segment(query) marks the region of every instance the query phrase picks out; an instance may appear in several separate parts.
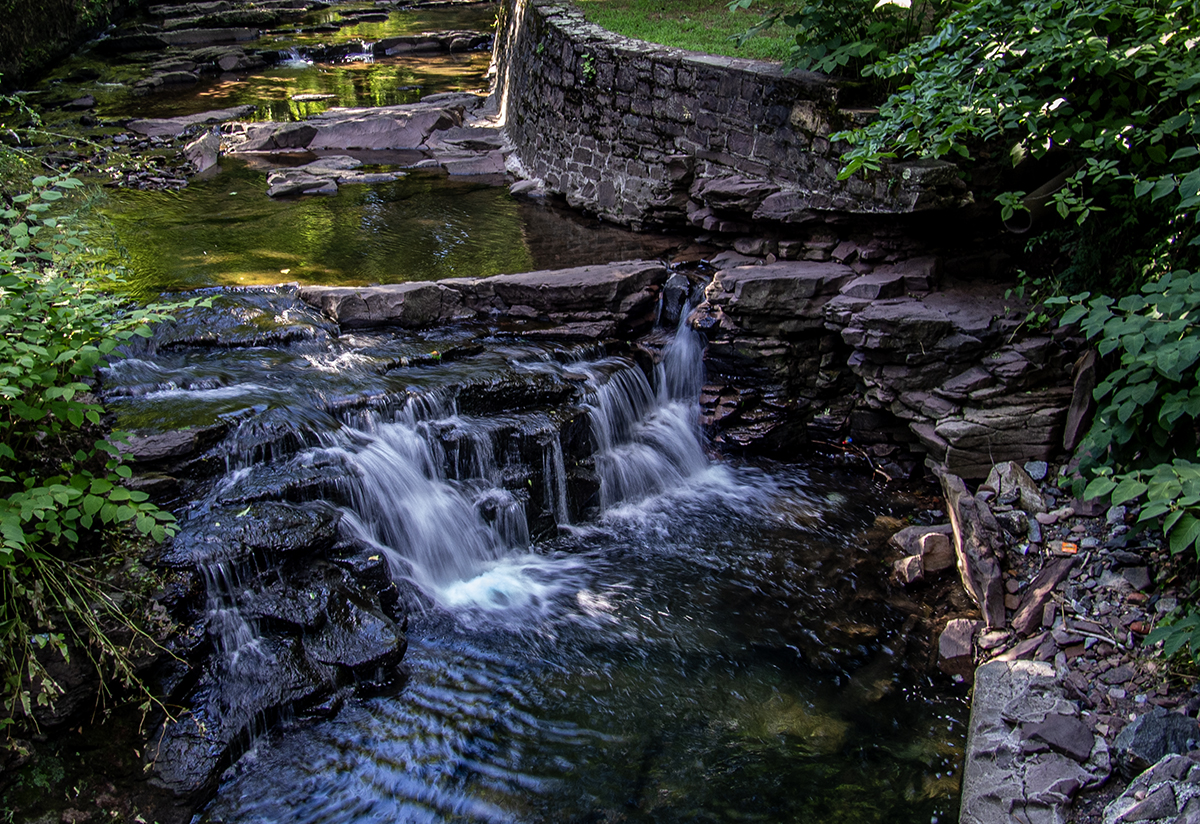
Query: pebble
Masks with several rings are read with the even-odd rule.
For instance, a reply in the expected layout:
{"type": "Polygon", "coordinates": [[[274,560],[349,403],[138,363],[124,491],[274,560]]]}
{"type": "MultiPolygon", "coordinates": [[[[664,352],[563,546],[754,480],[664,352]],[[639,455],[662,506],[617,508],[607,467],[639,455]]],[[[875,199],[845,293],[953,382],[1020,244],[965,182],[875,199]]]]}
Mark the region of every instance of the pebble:
{"type": "Polygon", "coordinates": [[[1123,523],[1127,513],[1127,507],[1123,505],[1118,505],[1110,507],[1105,516],[1106,524],[1113,526],[1123,523]]]}
{"type": "Polygon", "coordinates": [[[1099,538],[1089,536],[1081,539],[1079,542],[1080,547],[1090,549],[1099,547],[1100,543],[1099,538]]]}
{"type": "Polygon", "coordinates": [[[1054,513],[1037,513],[1034,515],[1036,523],[1044,526],[1048,526],[1056,524],[1060,518],[1054,513]]]}
{"type": "Polygon", "coordinates": [[[1120,700],[1126,698],[1127,694],[1126,689],[1115,687],[1108,690],[1109,697],[1115,700],[1120,700]]]}
{"type": "Polygon", "coordinates": [[[1160,598],[1155,605],[1155,609],[1158,614],[1163,615],[1167,614],[1175,610],[1178,605],[1178,601],[1175,597],[1168,596],[1160,598]]]}

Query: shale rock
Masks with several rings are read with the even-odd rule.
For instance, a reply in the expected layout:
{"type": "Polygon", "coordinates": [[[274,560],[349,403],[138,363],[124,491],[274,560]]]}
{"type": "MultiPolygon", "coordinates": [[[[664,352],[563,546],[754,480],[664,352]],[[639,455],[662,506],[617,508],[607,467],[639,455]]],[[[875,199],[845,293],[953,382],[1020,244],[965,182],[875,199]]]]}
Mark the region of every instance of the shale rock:
{"type": "Polygon", "coordinates": [[[1102,824],[1125,824],[1135,822],[1150,824],[1200,824],[1200,764],[1191,758],[1176,754],[1165,756],[1154,765],[1140,774],[1117,798],[1105,807],[1102,824]]]}
{"type": "Polygon", "coordinates": [[[1003,628],[1005,624],[1005,610],[998,555],[1003,545],[1000,528],[986,503],[968,492],[961,478],[946,473],[942,478],[942,485],[954,532],[955,549],[958,557],[958,565],[964,586],[981,609],[989,628],[1003,628]]]}
{"type": "Polygon", "coordinates": [[[622,263],[474,279],[454,279],[422,283],[408,283],[374,287],[301,287],[299,297],[345,327],[392,325],[416,328],[458,319],[508,319],[519,321],[539,320],[552,325],[540,329],[543,334],[597,338],[631,334],[652,325],[659,292],[667,277],[667,269],[658,262],[634,261],[622,263]]]}
{"type": "Polygon", "coordinates": [[[996,661],[977,668],[963,778],[960,820],[963,824],[1008,824],[1014,820],[1042,824],[1063,824],[1070,801],[1080,790],[1101,784],[1109,775],[1109,754],[1104,740],[1093,735],[1079,717],[1077,706],[1067,700],[1050,664],[1025,661],[1008,662],[996,661]]]}

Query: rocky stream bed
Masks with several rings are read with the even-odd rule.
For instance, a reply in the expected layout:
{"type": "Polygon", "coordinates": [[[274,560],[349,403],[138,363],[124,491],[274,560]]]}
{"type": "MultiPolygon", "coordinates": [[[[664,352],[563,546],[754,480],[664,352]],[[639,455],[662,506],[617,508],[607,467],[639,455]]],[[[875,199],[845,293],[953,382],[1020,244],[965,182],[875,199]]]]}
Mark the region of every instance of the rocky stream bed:
{"type": "Polygon", "coordinates": [[[763,195],[747,180],[700,181],[713,231],[636,235],[564,211],[508,143],[497,98],[484,95],[494,7],[474,3],[344,4],[273,0],[162,5],[90,45],[28,97],[77,138],[44,148],[48,163],[88,162],[117,192],[107,208],[145,295],[189,289],[208,298],[107,368],[99,392],[130,439],[136,484],[180,515],[181,531],[154,559],[171,582],[152,607],[176,624],[164,655],[144,670],[172,714],[81,724],[92,690],[85,672],[28,757],[6,753],[2,786],[17,821],[652,821],[1133,822],[1200,821],[1199,696],[1140,641],[1186,594],[1165,549],[1130,529],[1138,513],[1071,499],[1067,455],[1085,425],[1096,366],[1075,331],[1028,329],[991,278],[1004,253],[980,253],[977,228],[948,239],[925,223],[829,215],[820,223],[747,233],[763,195]]]}

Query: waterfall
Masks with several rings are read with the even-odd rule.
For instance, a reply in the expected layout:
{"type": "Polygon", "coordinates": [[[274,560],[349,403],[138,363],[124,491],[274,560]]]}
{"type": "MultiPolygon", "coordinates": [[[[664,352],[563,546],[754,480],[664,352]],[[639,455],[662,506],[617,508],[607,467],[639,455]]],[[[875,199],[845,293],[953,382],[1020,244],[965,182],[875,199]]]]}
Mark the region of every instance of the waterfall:
{"type": "Polygon", "coordinates": [[[634,503],[679,486],[709,467],[698,422],[698,401],[703,379],[703,341],[699,333],[686,326],[686,310],[674,335],[664,348],[662,360],[653,372],[654,385],[633,365],[618,370],[594,390],[594,399],[589,407],[603,510],[624,502],[634,503]]]}
{"type": "MultiPolygon", "coordinates": [[[[452,394],[415,393],[400,411],[360,410],[344,418],[345,426],[328,436],[322,455],[347,467],[342,489],[349,503],[342,522],[354,538],[386,556],[394,578],[411,582],[443,606],[500,609],[542,605],[567,584],[562,571],[576,563],[532,553],[525,501],[533,491],[512,480],[511,468],[522,462],[509,428],[457,415],[452,394]]],[[[662,357],[650,378],[627,357],[609,357],[554,365],[584,387],[603,510],[638,502],[689,483],[710,467],[698,422],[698,398],[703,379],[703,339],[682,322],[663,348],[662,357]]],[[[541,504],[559,526],[570,525],[566,463],[559,424],[551,424],[541,433],[541,504]]]]}

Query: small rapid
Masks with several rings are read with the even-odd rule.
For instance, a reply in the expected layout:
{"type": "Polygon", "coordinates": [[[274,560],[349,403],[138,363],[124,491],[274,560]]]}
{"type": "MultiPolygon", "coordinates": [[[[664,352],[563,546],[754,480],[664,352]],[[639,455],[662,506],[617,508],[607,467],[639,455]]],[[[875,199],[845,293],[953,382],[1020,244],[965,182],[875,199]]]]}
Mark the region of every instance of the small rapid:
{"type": "Polygon", "coordinates": [[[193,484],[174,551],[196,565],[207,589],[206,630],[216,653],[199,684],[197,717],[214,726],[217,709],[230,708],[243,742],[200,822],[482,822],[808,820],[920,823],[953,815],[965,718],[963,701],[906,668],[906,613],[892,607],[879,562],[865,551],[874,518],[891,507],[863,478],[777,463],[730,460],[712,451],[699,424],[704,340],[684,322],[632,348],[523,340],[484,326],[458,326],[418,333],[384,330],[342,333],[301,308],[288,291],[253,290],[222,297],[238,346],[207,346],[205,334],[226,335],[219,311],[185,318],[107,374],[106,397],[121,422],[188,428],[210,444],[189,460],[202,470],[193,484]],[[391,623],[362,604],[344,571],[370,576],[375,569],[394,590],[395,615],[405,615],[407,651],[399,661],[373,650],[398,649],[391,623]],[[292,684],[307,667],[325,675],[329,697],[315,703],[292,684]],[[353,679],[338,674],[338,660],[353,661],[353,679]]]}

